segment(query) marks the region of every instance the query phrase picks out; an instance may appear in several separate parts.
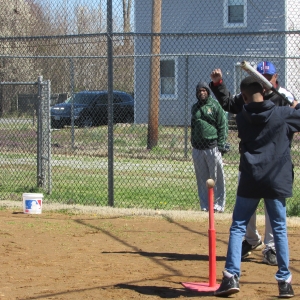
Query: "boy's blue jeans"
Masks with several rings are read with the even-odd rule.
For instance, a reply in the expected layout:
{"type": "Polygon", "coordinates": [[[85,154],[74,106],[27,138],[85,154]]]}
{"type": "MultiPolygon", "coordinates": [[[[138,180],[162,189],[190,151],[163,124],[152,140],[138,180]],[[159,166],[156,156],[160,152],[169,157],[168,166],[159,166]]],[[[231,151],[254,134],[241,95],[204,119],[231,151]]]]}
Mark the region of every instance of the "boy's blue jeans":
{"type": "MultiPolygon", "coordinates": [[[[240,277],[241,256],[242,244],[248,222],[258,206],[260,199],[252,198],[246,198],[237,196],[233,215],[233,220],[230,229],[230,235],[226,261],[225,268],[228,272],[239,277],[240,277]]],[[[286,224],[286,203],[285,199],[264,199],[267,211],[269,215],[274,237],[278,266],[278,270],[275,277],[277,281],[283,281],[288,280],[291,274],[288,268],[289,266],[289,252],[287,235],[286,224]]]]}

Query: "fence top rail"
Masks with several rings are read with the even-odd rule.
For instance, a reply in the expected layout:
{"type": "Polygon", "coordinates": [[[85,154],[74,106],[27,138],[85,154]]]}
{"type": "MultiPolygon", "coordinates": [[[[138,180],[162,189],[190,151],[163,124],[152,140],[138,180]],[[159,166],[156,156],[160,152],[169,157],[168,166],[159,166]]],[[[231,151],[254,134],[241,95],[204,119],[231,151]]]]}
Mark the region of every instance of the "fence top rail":
{"type": "Polygon", "coordinates": [[[56,35],[20,36],[5,36],[0,37],[0,40],[28,40],[51,39],[70,39],[79,38],[102,37],[106,37],[111,38],[114,36],[119,37],[130,36],[128,37],[145,36],[187,36],[191,37],[191,36],[195,37],[202,36],[228,36],[232,35],[236,36],[241,35],[279,35],[286,34],[284,35],[293,34],[299,34],[300,30],[277,30],[279,31],[273,30],[275,31],[251,31],[247,32],[243,31],[239,32],[208,32],[204,33],[196,32],[163,32],[159,33],[147,32],[115,32],[93,33],[78,34],[56,35]]]}
{"type": "MultiPolygon", "coordinates": [[[[166,53],[154,54],[150,53],[140,54],[137,53],[128,55],[114,55],[113,57],[114,59],[121,58],[142,58],[147,57],[145,58],[152,57],[176,57],[183,56],[190,57],[195,56],[218,57],[239,57],[260,58],[264,57],[266,59],[294,59],[298,60],[300,57],[300,55],[291,56],[281,55],[266,55],[261,53],[257,54],[248,54],[250,53],[242,54],[218,53],[213,53],[215,54],[210,53],[202,52],[204,53],[196,52],[182,52],[180,53],[166,53]]],[[[54,56],[48,55],[50,56],[28,55],[27,56],[21,55],[1,55],[0,53],[0,58],[15,59],[67,59],[71,60],[76,59],[107,59],[107,56],[54,56]]]]}
{"type": "Polygon", "coordinates": [[[0,82],[0,85],[36,85],[39,83],[37,82],[0,82]]]}

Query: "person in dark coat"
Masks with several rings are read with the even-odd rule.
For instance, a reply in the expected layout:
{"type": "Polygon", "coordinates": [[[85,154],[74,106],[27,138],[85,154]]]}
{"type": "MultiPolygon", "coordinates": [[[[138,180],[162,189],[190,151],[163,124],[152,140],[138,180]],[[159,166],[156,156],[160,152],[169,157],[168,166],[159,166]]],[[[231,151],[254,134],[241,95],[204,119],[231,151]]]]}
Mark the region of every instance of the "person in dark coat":
{"type": "MultiPolygon", "coordinates": [[[[263,262],[272,265],[277,265],[276,252],[273,235],[269,218],[269,217],[265,208],[265,229],[264,244],[256,226],[256,213],[254,213],[248,224],[244,240],[242,246],[242,258],[249,256],[253,250],[258,250],[263,249],[263,262]]],[[[270,100],[277,106],[289,106],[293,109],[297,104],[294,95],[284,88],[279,85],[277,72],[273,63],[269,61],[263,61],[257,64],[257,71],[261,73],[277,90],[280,93],[284,95],[287,100],[286,102],[277,94],[271,90],[264,92],[264,100],[270,100]]],[[[236,114],[240,112],[244,104],[244,101],[241,93],[235,95],[231,95],[222,79],[222,73],[220,69],[216,69],[212,71],[211,76],[212,81],[209,85],[214,94],[224,110],[231,113],[236,114]]]]}
{"type": "Polygon", "coordinates": [[[239,292],[239,281],[240,275],[242,242],[248,222],[258,206],[261,198],[263,198],[269,217],[274,236],[278,268],[275,277],[278,283],[279,297],[286,298],[293,297],[294,293],[291,283],[292,277],[289,267],[289,252],[286,223],[286,198],[292,196],[292,164],[290,150],[290,145],[293,133],[300,131],[300,110],[277,106],[269,100],[264,100],[264,90],[261,84],[254,78],[250,76],[243,79],[240,85],[241,93],[245,103],[241,112],[237,114],[236,119],[241,150],[239,167],[241,172],[233,215],[225,266],[222,282],[219,288],[215,293],[216,296],[227,296],[239,292]]]}

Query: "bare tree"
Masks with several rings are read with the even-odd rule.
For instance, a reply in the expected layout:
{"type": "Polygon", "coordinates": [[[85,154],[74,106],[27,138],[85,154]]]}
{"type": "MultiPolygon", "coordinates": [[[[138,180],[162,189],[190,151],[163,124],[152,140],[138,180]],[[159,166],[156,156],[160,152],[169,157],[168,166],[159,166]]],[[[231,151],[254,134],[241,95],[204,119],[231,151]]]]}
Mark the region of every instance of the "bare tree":
{"type": "MultiPolygon", "coordinates": [[[[31,13],[31,8],[28,2],[24,1],[1,1],[0,20],[0,35],[2,38],[0,45],[0,55],[2,55],[0,66],[0,81],[24,81],[28,80],[32,81],[33,78],[38,78],[33,76],[35,69],[31,60],[27,59],[27,60],[14,59],[6,56],[19,55],[28,55],[32,54],[32,48],[30,48],[28,44],[29,42],[20,38],[11,39],[14,37],[21,37],[30,35],[32,25],[35,21],[34,17],[31,13]]],[[[2,115],[10,111],[12,104],[12,97],[9,97],[8,94],[12,95],[14,88],[10,87],[5,89],[6,95],[1,88],[0,95],[0,114],[2,115]]]]}
{"type": "Polygon", "coordinates": [[[131,24],[130,26],[131,18],[131,12],[132,0],[123,0],[123,31],[126,32],[130,32],[131,30],[131,24]]]}

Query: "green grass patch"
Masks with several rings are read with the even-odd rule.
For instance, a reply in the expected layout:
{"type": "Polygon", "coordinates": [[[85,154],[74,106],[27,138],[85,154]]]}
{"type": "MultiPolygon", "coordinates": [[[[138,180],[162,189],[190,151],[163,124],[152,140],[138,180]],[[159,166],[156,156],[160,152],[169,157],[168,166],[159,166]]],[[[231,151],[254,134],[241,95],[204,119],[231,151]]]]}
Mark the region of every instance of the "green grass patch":
{"type": "MultiPolygon", "coordinates": [[[[14,124],[0,124],[0,136],[3,146],[1,150],[0,199],[21,201],[22,193],[29,192],[44,193],[44,201],[74,204],[105,206],[109,205],[108,192],[108,177],[113,175],[114,206],[121,208],[139,208],[193,210],[199,209],[196,181],[191,155],[190,134],[190,129],[182,127],[160,126],[158,145],[151,150],[147,149],[147,141],[148,129],[146,125],[126,124],[114,124],[114,162],[113,174],[108,173],[108,131],[107,126],[102,126],[90,128],[75,128],[73,132],[70,126],[60,130],[52,131],[51,143],[52,159],[52,192],[49,196],[41,187],[37,188],[36,128],[33,122],[14,124]]],[[[237,186],[239,157],[237,131],[229,131],[228,141],[231,145],[231,151],[223,156],[226,186],[226,212],[231,212],[234,206],[237,186]]],[[[300,215],[300,208],[297,200],[300,195],[300,184],[295,180],[294,187],[294,197],[287,199],[287,207],[288,215],[300,215]]],[[[292,153],[295,166],[295,179],[300,177],[299,171],[300,143],[296,136],[292,146],[292,153]]],[[[262,202],[258,209],[258,213],[264,213],[262,202]]]]}

